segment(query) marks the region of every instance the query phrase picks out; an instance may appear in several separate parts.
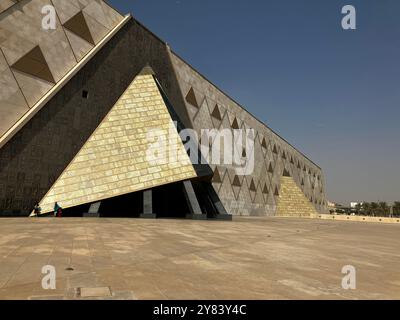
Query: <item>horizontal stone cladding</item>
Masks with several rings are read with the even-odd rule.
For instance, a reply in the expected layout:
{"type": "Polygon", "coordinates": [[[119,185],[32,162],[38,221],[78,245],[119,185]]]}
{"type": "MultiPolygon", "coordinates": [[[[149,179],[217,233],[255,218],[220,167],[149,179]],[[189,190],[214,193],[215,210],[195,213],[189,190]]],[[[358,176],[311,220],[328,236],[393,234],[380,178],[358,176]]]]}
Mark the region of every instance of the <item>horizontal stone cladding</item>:
{"type": "Polygon", "coordinates": [[[285,175],[290,175],[311,204],[315,207],[318,212],[325,212],[326,208],[325,183],[324,176],[321,168],[256,118],[231,98],[219,89],[176,54],[172,52],[171,57],[192,125],[200,136],[202,129],[254,129],[254,148],[255,162],[255,168],[252,174],[245,176],[236,176],[235,170],[228,166],[222,164],[219,166],[211,165],[216,174],[213,184],[227,210],[235,215],[275,215],[281,187],[281,178],[285,175]]]}
{"type": "Polygon", "coordinates": [[[35,203],[40,201],[79,151],[122,94],[140,71],[147,65],[151,66],[169,98],[184,123],[189,121],[185,117],[185,106],[171,62],[166,44],[156,37],[136,20],[131,19],[41,110],[0,150],[0,214],[29,214],[35,203]]]}

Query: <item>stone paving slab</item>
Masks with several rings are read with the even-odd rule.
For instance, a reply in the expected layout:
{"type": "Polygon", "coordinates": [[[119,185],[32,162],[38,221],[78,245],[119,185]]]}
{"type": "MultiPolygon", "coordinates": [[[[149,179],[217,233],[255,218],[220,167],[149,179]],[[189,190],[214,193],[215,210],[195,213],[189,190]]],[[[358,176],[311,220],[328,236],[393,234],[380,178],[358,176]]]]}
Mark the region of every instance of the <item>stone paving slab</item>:
{"type": "Polygon", "coordinates": [[[63,299],[210,299],[214,300],[235,299],[400,299],[400,273],[398,269],[400,262],[400,225],[393,225],[287,218],[251,218],[237,217],[233,222],[215,221],[112,219],[62,219],[50,218],[28,219],[0,219],[0,299],[58,300],[63,299]],[[353,265],[357,271],[357,289],[348,291],[342,288],[342,268],[346,265],[353,265]],[[41,285],[44,276],[41,272],[43,265],[53,265],[56,270],[56,290],[44,290],[41,285]],[[104,288],[110,288],[110,295],[82,296],[78,294],[81,287],[95,291],[104,288]]]}

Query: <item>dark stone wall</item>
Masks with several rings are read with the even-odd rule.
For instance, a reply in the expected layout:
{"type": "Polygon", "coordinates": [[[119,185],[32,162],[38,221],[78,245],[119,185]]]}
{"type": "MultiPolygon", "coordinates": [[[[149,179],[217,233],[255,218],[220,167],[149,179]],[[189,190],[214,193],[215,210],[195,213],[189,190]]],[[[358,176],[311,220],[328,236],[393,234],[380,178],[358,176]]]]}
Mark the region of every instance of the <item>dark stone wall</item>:
{"type": "Polygon", "coordinates": [[[28,215],[33,208],[35,202],[39,202],[87,140],[138,73],[148,64],[152,67],[171,101],[185,124],[189,123],[187,117],[185,106],[167,49],[166,45],[136,21],[132,19],[102,49],[65,87],[32,118],[30,122],[17,133],[0,151],[0,215],[28,215]],[[87,90],[89,94],[88,100],[82,97],[83,90],[87,90]]]}

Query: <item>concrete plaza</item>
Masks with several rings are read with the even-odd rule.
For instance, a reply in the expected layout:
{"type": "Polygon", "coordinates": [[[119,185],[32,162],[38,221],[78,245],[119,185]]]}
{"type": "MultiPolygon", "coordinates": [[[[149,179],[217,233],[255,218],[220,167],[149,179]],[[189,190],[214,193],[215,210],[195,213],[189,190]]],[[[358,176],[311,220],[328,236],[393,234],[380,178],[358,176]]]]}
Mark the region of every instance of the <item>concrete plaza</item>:
{"type": "Polygon", "coordinates": [[[393,225],[300,219],[268,218],[235,218],[233,222],[174,220],[106,219],[90,219],[21,218],[21,219],[0,219],[0,299],[219,299],[400,299],[400,225],[393,225]],[[342,290],[342,267],[353,264],[357,271],[357,290],[342,290]],[[46,264],[56,267],[56,290],[43,290],[41,283],[44,276],[41,271],[46,264]]]}

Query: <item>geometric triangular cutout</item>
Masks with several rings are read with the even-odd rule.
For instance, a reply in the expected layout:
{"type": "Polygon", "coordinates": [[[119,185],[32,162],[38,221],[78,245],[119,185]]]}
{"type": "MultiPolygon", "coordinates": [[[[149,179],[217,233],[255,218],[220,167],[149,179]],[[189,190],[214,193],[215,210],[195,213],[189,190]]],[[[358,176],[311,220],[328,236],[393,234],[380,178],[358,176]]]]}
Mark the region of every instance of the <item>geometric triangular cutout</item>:
{"type": "Polygon", "coordinates": [[[278,151],[276,145],[274,145],[273,149],[273,153],[278,154],[278,151]]]}
{"type": "Polygon", "coordinates": [[[214,174],[212,182],[217,183],[222,183],[222,181],[218,168],[216,168],[214,174]]]}
{"type": "Polygon", "coordinates": [[[275,191],[274,194],[275,196],[279,196],[279,191],[277,187],[275,187],[275,191]]]}
{"type": "Polygon", "coordinates": [[[286,169],[284,169],[283,176],[286,177],[291,177],[291,176],[288,170],[286,169]]]}
{"type": "Polygon", "coordinates": [[[222,117],[219,109],[218,104],[216,104],[214,109],[211,115],[216,119],[220,121],[222,121],[222,117]]]}
{"type": "Polygon", "coordinates": [[[47,63],[41,50],[39,46],[36,46],[29,52],[12,65],[12,68],[16,70],[39,78],[52,83],[55,83],[55,81],[47,63]]]}
{"type": "Polygon", "coordinates": [[[89,138],[54,184],[40,203],[43,214],[51,212],[56,201],[64,208],[70,208],[85,204],[95,203],[107,199],[178,182],[193,179],[198,177],[172,119],[165,101],[153,76],[149,75],[138,75],[132,82],[89,138]],[[170,154],[173,154],[173,161],[168,157],[159,159],[158,141],[148,140],[143,132],[145,130],[155,130],[169,141],[170,154]],[[154,116],[142,111],[144,107],[158,115],[156,123],[152,124],[154,116]],[[149,146],[155,152],[149,153],[149,146]],[[147,125],[144,130],[143,124],[147,125]]]}
{"type": "Polygon", "coordinates": [[[237,187],[241,187],[241,183],[239,177],[236,175],[235,175],[232,185],[237,187]]]}
{"type": "Polygon", "coordinates": [[[282,157],[285,161],[287,158],[286,159],[286,154],[284,150],[282,157]]]}
{"type": "Polygon", "coordinates": [[[199,108],[199,105],[196,98],[193,88],[190,88],[190,89],[186,97],[186,101],[193,106],[197,108],[199,108]]]}
{"type": "Polygon", "coordinates": [[[273,173],[274,171],[273,170],[272,163],[270,163],[268,169],[268,173],[273,173]]]}
{"type": "Polygon", "coordinates": [[[267,149],[267,143],[265,138],[263,138],[262,143],[263,144],[261,144],[263,148],[267,149]]]}
{"type": "Polygon", "coordinates": [[[265,185],[263,190],[263,194],[269,194],[269,190],[266,184],[265,185]]]}
{"type": "Polygon", "coordinates": [[[233,128],[231,129],[238,130],[239,129],[239,125],[237,119],[235,118],[233,122],[231,127],[233,128]]]}
{"type": "Polygon", "coordinates": [[[256,191],[256,187],[255,184],[254,179],[251,180],[250,189],[249,187],[250,191],[254,191],[255,192],[256,191]]]}
{"type": "Polygon", "coordinates": [[[76,35],[90,43],[90,44],[95,45],[95,42],[93,38],[82,11],[81,11],[75,15],[62,25],[64,26],[64,27],[76,35]]]}

